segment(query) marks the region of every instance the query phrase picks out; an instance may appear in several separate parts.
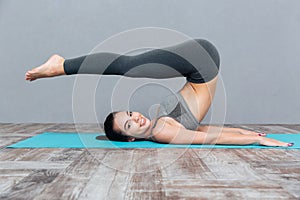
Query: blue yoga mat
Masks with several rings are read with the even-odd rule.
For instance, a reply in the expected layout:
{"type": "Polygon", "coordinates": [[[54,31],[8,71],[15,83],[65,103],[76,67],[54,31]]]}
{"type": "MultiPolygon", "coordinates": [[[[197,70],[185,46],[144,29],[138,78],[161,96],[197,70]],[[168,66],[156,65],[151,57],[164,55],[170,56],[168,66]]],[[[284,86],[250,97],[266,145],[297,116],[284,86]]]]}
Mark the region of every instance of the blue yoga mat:
{"type": "Polygon", "coordinates": [[[32,137],[16,143],[6,147],[9,148],[275,148],[300,149],[300,134],[268,134],[267,137],[280,140],[286,142],[293,142],[295,143],[293,147],[269,147],[258,145],[186,145],[164,144],[157,143],[149,141],[122,142],[113,142],[106,139],[105,134],[101,133],[70,133],[48,132],[44,132],[46,133],[39,134],[32,137]],[[95,140],[96,137],[100,138],[100,140],[95,140]]]}

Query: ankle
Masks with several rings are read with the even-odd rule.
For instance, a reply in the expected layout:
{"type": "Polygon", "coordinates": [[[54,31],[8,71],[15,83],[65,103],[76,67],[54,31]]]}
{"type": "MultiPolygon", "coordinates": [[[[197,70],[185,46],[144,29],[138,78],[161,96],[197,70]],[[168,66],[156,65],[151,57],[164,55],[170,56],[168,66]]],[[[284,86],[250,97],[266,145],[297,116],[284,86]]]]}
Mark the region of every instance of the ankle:
{"type": "Polygon", "coordinates": [[[66,75],[66,74],[64,70],[64,64],[65,60],[66,59],[62,58],[59,64],[59,67],[57,69],[57,74],[60,75],[66,75]]]}
{"type": "Polygon", "coordinates": [[[51,73],[56,76],[62,75],[66,75],[66,74],[64,70],[64,65],[65,59],[61,56],[56,54],[54,55],[50,58],[51,60],[52,58],[55,63],[55,65],[53,65],[51,73]]]}

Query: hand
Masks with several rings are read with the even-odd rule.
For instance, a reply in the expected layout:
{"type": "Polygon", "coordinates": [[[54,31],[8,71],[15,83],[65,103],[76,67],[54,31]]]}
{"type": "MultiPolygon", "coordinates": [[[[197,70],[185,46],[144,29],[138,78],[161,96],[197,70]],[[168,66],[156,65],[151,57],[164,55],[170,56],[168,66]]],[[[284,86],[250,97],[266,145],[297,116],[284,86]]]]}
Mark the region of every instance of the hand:
{"type": "Polygon", "coordinates": [[[294,145],[294,143],[288,143],[284,142],[269,138],[259,137],[259,142],[257,142],[261,145],[268,146],[277,146],[286,147],[290,147],[294,145]]]}
{"type": "Polygon", "coordinates": [[[239,129],[240,134],[247,135],[263,136],[267,136],[267,134],[265,133],[252,131],[243,129],[239,129]]]}

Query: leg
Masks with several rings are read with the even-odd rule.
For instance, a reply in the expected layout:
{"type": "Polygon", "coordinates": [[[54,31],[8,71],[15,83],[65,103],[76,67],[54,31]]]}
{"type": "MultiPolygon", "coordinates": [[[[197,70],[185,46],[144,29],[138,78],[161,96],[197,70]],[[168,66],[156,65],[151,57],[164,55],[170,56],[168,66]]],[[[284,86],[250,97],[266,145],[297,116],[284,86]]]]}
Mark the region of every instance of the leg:
{"type": "Polygon", "coordinates": [[[206,83],[198,84],[187,82],[180,91],[181,94],[185,100],[193,114],[199,122],[201,122],[207,113],[210,107],[214,97],[216,88],[217,81],[218,77],[216,76],[214,79],[206,83]]]}
{"type": "Polygon", "coordinates": [[[132,56],[121,55],[113,53],[102,52],[76,58],[64,60],[63,64],[58,67],[63,69],[63,73],[55,74],[49,72],[50,64],[56,65],[58,63],[53,63],[53,59],[51,58],[43,65],[27,72],[26,77],[27,80],[34,80],[38,78],[51,77],[64,74],[70,75],[75,74],[92,74],[115,75],[120,75],[135,78],[133,77],[142,78],[154,78],[161,79],[179,77],[185,76],[190,82],[195,81],[198,83],[205,80],[210,80],[216,71],[211,74],[212,68],[207,68],[206,66],[214,65],[214,63],[208,54],[207,47],[209,43],[204,40],[197,39],[193,40],[189,40],[179,44],[161,49],[155,49],[138,55],[132,56]]]}
{"type": "Polygon", "coordinates": [[[200,71],[191,74],[187,77],[187,81],[188,81],[180,91],[181,95],[183,96],[191,111],[195,117],[199,122],[204,118],[210,107],[214,97],[215,93],[218,76],[217,75],[219,70],[220,62],[220,57],[218,51],[214,45],[207,41],[202,41],[201,45],[204,47],[207,53],[206,55],[212,62],[204,62],[203,65],[204,70],[202,75],[200,71]]]}

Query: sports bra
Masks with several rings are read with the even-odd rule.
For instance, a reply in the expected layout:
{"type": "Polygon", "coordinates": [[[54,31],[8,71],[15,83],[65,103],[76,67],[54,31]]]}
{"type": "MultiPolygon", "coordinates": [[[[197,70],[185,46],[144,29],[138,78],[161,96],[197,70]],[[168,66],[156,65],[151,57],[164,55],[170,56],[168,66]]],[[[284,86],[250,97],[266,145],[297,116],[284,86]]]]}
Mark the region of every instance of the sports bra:
{"type": "MultiPolygon", "coordinates": [[[[157,114],[154,125],[153,124],[152,130],[154,129],[158,121],[161,117],[170,117],[172,118],[183,125],[186,129],[192,130],[196,130],[199,125],[200,125],[199,121],[198,121],[190,110],[186,102],[182,96],[178,91],[177,93],[173,94],[167,96],[164,101],[160,103],[160,107],[158,109],[157,114]]],[[[153,139],[153,136],[151,136],[150,139],[153,139]]]]}

